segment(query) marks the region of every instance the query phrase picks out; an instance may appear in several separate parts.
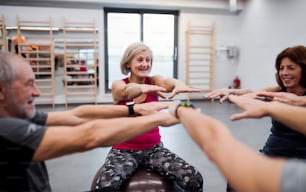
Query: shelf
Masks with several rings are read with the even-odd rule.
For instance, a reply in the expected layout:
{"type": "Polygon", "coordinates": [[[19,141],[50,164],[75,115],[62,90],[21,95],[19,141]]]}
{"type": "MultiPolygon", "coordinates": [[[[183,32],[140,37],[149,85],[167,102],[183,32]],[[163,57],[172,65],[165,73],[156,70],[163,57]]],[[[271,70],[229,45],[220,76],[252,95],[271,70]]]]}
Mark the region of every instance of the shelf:
{"type": "Polygon", "coordinates": [[[97,68],[98,70],[97,55],[98,52],[97,47],[97,30],[95,21],[89,22],[75,22],[67,21],[64,17],[62,30],[64,35],[63,41],[64,53],[64,74],[65,76],[63,82],[65,89],[65,106],[67,107],[69,103],[80,102],[80,101],[88,103],[97,103],[97,68]],[[82,39],[78,38],[81,36],[85,38],[82,39]]]}

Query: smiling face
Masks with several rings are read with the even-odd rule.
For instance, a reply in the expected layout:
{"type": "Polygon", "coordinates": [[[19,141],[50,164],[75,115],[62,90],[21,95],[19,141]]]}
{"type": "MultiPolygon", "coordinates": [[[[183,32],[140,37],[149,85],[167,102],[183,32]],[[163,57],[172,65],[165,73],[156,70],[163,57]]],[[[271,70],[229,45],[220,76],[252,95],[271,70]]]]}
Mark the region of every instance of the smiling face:
{"type": "Polygon", "coordinates": [[[30,118],[34,115],[35,111],[34,98],[40,96],[40,93],[35,83],[35,77],[30,65],[20,58],[18,57],[11,60],[14,61],[14,69],[17,70],[16,77],[10,85],[4,86],[1,87],[1,101],[2,105],[1,114],[5,113],[6,116],[22,118],[30,118]]]}
{"type": "Polygon", "coordinates": [[[144,50],[135,55],[127,65],[127,66],[130,70],[132,79],[142,79],[148,76],[151,71],[152,63],[151,55],[149,51],[148,50],[144,50]]]}
{"type": "Polygon", "coordinates": [[[302,76],[302,70],[301,66],[292,61],[288,58],[286,57],[281,60],[281,62],[278,73],[279,77],[282,82],[283,85],[288,89],[295,89],[303,86],[300,85],[300,84],[302,76]]]}

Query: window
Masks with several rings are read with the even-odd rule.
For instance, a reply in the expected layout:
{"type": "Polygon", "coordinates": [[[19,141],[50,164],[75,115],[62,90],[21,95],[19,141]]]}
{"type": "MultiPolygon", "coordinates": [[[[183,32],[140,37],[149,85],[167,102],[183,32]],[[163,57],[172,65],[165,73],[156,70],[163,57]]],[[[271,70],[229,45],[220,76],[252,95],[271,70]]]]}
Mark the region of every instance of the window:
{"type": "Polygon", "coordinates": [[[111,83],[115,80],[124,78],[124,77],[120,70],[120,61],[123,54],[128,45],[134,42],[142,41],[152,49],[153,55],[153,65],[151,75],[159,74],[165,77],[177,77],[177,45],[178,37],[177,33],[178,29],[178,11],[152,10],[116,9],[105,8],[105,41],[106,45],[105,52],[105,75],[106,79],[105,82],[106,92],[111,92],[111,83]]]}

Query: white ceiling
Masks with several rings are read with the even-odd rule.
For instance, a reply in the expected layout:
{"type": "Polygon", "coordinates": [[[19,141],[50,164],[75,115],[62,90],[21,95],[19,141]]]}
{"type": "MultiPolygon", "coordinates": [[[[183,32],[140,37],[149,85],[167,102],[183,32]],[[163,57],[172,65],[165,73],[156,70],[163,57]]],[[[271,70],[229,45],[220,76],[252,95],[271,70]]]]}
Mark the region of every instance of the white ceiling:
{"type": "Polygon", "coordinates": [[[13,6],[27,6],[50,7],[75,8],[96,9],[100,9],[104,7],[134,8],[157,9],[172,9],[188,11],[192,12],[207,11],[239,12],[243,7],[246,0],[1,0],[0,5],[13,6]]]}

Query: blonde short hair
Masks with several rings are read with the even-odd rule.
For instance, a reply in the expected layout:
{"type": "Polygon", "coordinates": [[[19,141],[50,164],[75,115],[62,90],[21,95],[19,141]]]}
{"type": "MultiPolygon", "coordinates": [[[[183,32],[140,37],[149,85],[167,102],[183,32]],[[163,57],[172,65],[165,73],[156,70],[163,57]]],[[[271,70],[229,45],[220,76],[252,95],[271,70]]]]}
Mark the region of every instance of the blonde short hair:
{"type": "Polygon", "coordinates": [[[123,75],[127,75],[130,71],[130,70],[127,66],[128,63],[132,60],[135,55],[141,52],[145,51],[149,51],[151,59],[151,66],[153,61],[152,54],[152,52],[150,48],[148,46],[141,42],[137,42],[129,45],[125,51],[120,63],[120,65],[121,71],[123,75]]]}

